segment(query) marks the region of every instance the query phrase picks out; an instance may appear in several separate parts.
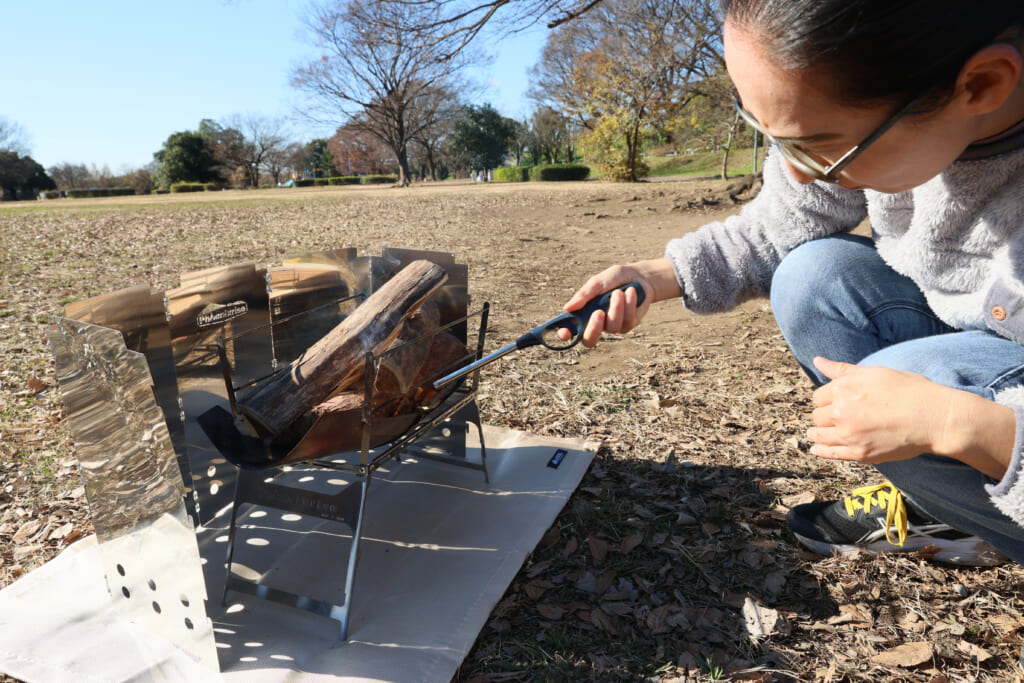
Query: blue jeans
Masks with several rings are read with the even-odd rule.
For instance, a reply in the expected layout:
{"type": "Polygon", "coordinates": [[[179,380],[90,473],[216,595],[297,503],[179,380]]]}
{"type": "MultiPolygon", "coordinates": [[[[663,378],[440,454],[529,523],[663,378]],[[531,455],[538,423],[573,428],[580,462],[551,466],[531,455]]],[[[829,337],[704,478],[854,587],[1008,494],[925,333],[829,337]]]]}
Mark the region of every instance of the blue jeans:
{"type": "MultiPolygon", "coordinates": [[[[817,386],[829,381],[811,365],[815,356],[867,366],[880,366],[918,373],[939,384],[979,394],[991,400],[999,390],[1024,384],[1024,347],[987,330],[956,331],[938,319],[915,284],[886,265],[878,255],[870,239],[843,234],[806,243],[787,255],[774,275],[771,291],[772,308],[781,330],[795,358],[817,386]]],[[[991,478],[957,460],[924,453],[909,460],[880,464],[875,467],[923,511],[956,529],[983,538],[1018,563],[1024,564],[1024,529],[993,506],[983,485],[995,483],[991,478]]]]}

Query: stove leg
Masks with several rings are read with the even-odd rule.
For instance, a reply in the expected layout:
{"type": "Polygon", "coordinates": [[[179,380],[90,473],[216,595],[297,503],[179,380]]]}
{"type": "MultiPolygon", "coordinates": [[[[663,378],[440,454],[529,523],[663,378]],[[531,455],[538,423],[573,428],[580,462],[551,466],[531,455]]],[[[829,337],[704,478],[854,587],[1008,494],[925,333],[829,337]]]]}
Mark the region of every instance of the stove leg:
{"type": "Polygon", "coordinates": [[[371,476],[367,473],[362,482],[361,489],[361,496],[350,551],[345,584],[345,604],[337,608],[338,614],[332,613],[331,616],[341,623],[340,640],[346,641],[350,622],[351,607],[353,600],[354,579],[358,557],[358,549],[360,541],[367,494],[371,476]]]}
{"type": "Polygon", "coordinates": [[[476,426],[478,431],[481,457],[481,465],[486,483],[490,483],[487,466],[485,440],[482,428],[481,418],[478,406],[475,401],[469,404],[470,414],[468,421],[476,426]]]}
{"type": "Polygon", "coordinates": [[[243,479],[252,475],[246,470],[239,469],[230,521],[226,553],[224,590],[222,596],[222,605],[227,605],[227,598],[230,582],[237,526],[237,519],[240,506],[244,503],[241,493],[244,487],[243,479]]]}

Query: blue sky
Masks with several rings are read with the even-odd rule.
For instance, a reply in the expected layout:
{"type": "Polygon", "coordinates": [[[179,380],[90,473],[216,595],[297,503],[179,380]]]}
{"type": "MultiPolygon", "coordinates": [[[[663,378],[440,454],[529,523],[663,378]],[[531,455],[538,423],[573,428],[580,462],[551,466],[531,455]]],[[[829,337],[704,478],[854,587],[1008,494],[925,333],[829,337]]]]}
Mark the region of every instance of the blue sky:
{"type": "MultiPolygon", "coordinates": [[[[114,174],[149,163],[170,133],[196,129],[203,117],[219,121],[235,115],[292,116],[300,95],[288,83],[293,68],[315,54],[300,18],[306,2],[258,0],[177,0],[168,3],[145,0],[52,0],[43,3],[7,2],[0,16],[4,29],[0,45],[0,116],[19,124],[26,134],[30,154],[46,168],[62,162],[107,165],[114,174]]],[[[489,68],[471,74],[484,87],[480,100],[490,103],[504,115],[522,119],[533,108],[524,96],[529,86],[528,70],[536,63],[548,31],[541,27],[488,44],[495,58],[489,68]]],[[[301,142],[326,133],[296,119],[291,125],[294,139],[301,142]]]]}

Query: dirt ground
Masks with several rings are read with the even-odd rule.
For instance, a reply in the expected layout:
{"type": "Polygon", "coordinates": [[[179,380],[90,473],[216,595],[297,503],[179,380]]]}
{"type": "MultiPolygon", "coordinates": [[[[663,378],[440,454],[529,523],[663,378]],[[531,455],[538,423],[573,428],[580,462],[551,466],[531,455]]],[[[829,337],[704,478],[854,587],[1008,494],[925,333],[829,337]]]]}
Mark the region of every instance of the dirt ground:
{"type": "MultiPolygon", "coordinates": [[[[1024,569],[1014,565],[978,570],[941,567],[920,556],[823,558],[799,550],[785,528],[784,511],[799,502],[840,497],[856,486],[881,480],[867,467],[818,460],[806,452],[810,386],[789,355],[764,299],[716,316],[695,316],[674,301],[654,305],[640,329],[611,337],[594,349],[553,353],[534,348],[509,357],[486,370],[479,398],[485,421],[537,433],[593,439],[603,443],[589,474],[501,600],[457,676],[458,681],[609,680],[696,681],[1020,681],[1019,656],[1024,639],[1024,569]],[[753,615],[766,624],[763,635],[753,637],[746,622],[753,615]]],[[[490,349],[553,316],[584,279],[610,264],[660,256],[667,240],[739,210],[720,181],[667,181],[628,185],[593,182],[557,184],[425,184],[407,188],[320,188],[48,203],[0,207],[0,585],[6,585],[92,531],[45,339],[47,327],[64,304],[141,282],[162,290],[177,285],[180,273],[242,260],[268,264],[302,252],[348,246],[373,254],[386,245],[449,251],[469,266],[469,289],[474,303],[491,302],[490,349]]]]}

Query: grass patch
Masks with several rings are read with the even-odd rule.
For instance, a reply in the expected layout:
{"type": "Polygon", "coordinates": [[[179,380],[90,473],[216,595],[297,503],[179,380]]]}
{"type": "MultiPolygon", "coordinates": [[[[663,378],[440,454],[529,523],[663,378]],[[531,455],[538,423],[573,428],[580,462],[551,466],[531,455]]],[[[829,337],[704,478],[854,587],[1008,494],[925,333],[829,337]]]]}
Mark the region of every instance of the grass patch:
{"type": "MultiPolygon", "coordinates": [[[[718,177],[721,170],[722,151],[713,152],[697,152],[693,154],[682,154],[672,157],[646,157],[644,160],[651,169],[649,176],[654,177],[675,176],[698,177],[718,177]]],[[[728,175],[733,177],[751,174],[753,166],[753,148],[732,149],[729,156],[728,175]]],[[[762,168],[765,150],[763,146],[758,147],[758,170],[762,168]]]]}

